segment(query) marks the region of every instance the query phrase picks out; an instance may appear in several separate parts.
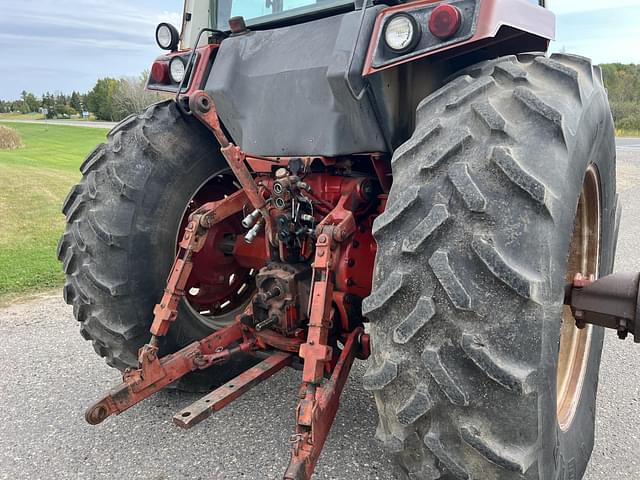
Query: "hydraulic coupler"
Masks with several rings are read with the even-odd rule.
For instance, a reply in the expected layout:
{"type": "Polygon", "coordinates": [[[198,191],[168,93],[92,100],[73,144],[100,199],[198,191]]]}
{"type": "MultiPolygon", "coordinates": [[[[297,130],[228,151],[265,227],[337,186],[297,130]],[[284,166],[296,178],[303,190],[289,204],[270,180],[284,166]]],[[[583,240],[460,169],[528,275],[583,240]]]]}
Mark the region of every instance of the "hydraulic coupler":
{"type": "Polygon", "coordinates": [[[640,335],[636,335],[637,326],[640,321],[640,304],[639,293],[640,273],[615,273],[597,280],[593,276],[587,277],[580,274],[576,275],[573,283],[566,286],[565,293],[565,304],[571,307],[578,328],[585,328],[587,324],[600,326],[617,330],[620,339],[626,339],[629,333],[633,334],[636,343],[640,343],[640,335]]]}

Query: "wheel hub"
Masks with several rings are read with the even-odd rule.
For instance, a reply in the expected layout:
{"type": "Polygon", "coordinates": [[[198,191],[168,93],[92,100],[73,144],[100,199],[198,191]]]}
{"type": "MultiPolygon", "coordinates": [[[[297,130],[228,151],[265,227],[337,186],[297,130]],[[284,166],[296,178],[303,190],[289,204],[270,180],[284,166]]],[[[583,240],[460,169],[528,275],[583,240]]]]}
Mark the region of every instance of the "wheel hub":
{"type": "MultiPolygon", "coordinates": [[[[557,372],[557,414],[559,427],[566,432],[572,424],[579,405],[588,363],[593,328],[590,324],[583,329],[578,329],[570,307],[565,306],[563,312],[557,372]]],[[[598,272],[600,251],[600,220],[601,216],[600,205],[599,179],[597,169],[592,164],[587,171],[578,205],[573,235],[571,243],[566,279],[570,284],[577,273],[588,272],[597,276],[598,272]]]]}
{"type": "MultiPolygon", "coordinates": [[[[210,230],[205,245],[193,258],[193,267],[185,289],[185,297],[187,304],[201,323],[210,328],[220,328],[233,321],[235,314],[245,306],[255,288],[254,270],[240,265],[232,254],[236,237],[242,234],[244,229],[241,224],[242,215],[235,215],[215,225],[210,230]]],[[[238,189],[231,175],[216,175],[203,184],[193,196],[186,209],[177,234],[177,239],[188,222],[189,215],[206,203],[221,200],[238,189]]]]}

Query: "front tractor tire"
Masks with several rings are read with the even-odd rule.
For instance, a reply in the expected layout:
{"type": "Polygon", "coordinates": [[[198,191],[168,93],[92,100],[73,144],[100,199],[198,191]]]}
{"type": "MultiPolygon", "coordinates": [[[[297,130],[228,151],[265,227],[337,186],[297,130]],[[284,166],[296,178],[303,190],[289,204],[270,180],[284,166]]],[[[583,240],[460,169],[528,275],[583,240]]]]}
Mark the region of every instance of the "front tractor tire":
{"type": "MultiPolygon", "coordinates": [[[[73,308],[82,336],[93,343],[94,349],[111,366],[121,370],[137,366],[138,349],[150,339],[149,328],[153,319],[153,307],[161,298],[187,216],[200,196],[200,202],[217,200],[236,188],[218,146],[200,122],[181,114],[173,101],[166,101],[152,106],[140,115],[131,115],[109,133],[107,142],[98,146],[81,165],[82,181],[70,191],[62,209],[68,223],[58,246],[58,255],[65,272],[64,298],[73,308]]],[[[205,336],[234,318],[239,306],[229,303],[216,315],[203,316],[190,304],[183,300],[180,305],[178,321],[172,325],[160,351],[163,356],[205,336]]],[[[181,389],[205,390],[227,380],[235,369],[229,365],[186,376],[177,384],[181,389]]],[[[227,275],[232,261],[218,252],[227,275]]],[[[197,269],[198,255],[194,259],[194,273],[197,269]]],[[[226,287],[238,289],[231,280],[226,287]]]]}
{"type": "Polygon", "coordinates": [[[578,272],[606,275],[612,271],[616,238],[615,146],[612,120],[600,71],[586,59],[574,56],[525,54],[488,61],[468,69],[419,104],[414,135],[394,153],[392,169],[394,181],[386,210],[375,222],[374,231],[378,246],[373,292],[362,307],[372,323],[372,361],[364,379],[365,387],[374,391],[379,413],[378,436],[394,454],[400,478],[509,480],[516,479],[562,480],[582,478],[593,448],[595,405],[603,335],[602,328],[577,329],[570,312],[563,307],[564,284],[578,272]]]}

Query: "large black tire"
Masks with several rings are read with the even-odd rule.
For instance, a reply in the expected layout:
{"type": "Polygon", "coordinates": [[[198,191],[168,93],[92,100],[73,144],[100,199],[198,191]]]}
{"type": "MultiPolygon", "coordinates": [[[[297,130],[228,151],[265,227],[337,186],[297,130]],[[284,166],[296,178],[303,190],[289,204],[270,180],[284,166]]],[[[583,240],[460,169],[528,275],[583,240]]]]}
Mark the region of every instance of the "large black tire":
{"type": "Polygon", "coordinates": [[[568,431],[560,430],[556,413],[556,376],[565,276],[577,205],[588,165],[595,165],[599,171],[602,214],[600,275],[611,273],[616,234],[615,146],[612,119],[600,71],[586,59],[567,55],[528,54],[497,59],[471,67],[418,105],[414,136],[393,155],[393,186],[386,211],[373,225],[378,246],[373,293],[363,304],[371,323],[373,357],[363,383],[375,393],[379,414],[378,436],[394,454],[401,479],[524,479],[565,480],[582,478],[593,448],[595,404],[603,331],[594,328],[580,403],[568,431]]]}
{"type": "MultiPolygon", "coordinates": [[[[93,343],[94,348],[111,366],[121,370],[137,365],[137,351],[150,337],[149,329],[153,316],[153,308],[162,295],[176,251],[177,234],[186,208],[195,192],[207,181],[228,168],[213,137],[200,122],[181,114],[172,100],[150,106],[143,114],[129,116],[109,133],[107,143],[99,145],[81,165],[82,179],[70,192],[62,208],[68,223],[58,246],[58,258],[62,261],[66,279],[64,290],[65,301],[72,305],[82,336],[93,343]]],[[[213,331],[196,318],[193,310],[186,307],[184,300],[179,308],[179,320],[172,325],[159,353],[164,355],[203,337],[213,331]]],[[[181,381],[180,388],[204,390],[226,380],[234,369],[226,367],[210,369],[214,374],[192,374],[181,381]]]]}

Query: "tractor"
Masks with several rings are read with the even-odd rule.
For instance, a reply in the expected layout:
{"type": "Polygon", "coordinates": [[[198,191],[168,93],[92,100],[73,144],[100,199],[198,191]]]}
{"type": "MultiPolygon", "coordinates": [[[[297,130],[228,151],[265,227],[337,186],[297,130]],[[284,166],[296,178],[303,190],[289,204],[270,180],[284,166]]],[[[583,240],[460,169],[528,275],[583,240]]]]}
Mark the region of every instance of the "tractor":
{"type": "Polygon", "coordinates": [[[542,1],[512,0],[186,0],[181,29],[164,22],[157,26],[156,42],[165,52],[152,63],[147,88],[168,98],[119,123],[81,165],[82,178],[63,203],[67,223],[57,251],[66,275],[64,295],[80,325],[80,333],[111,366],[123,371],[123,381],[86,410],[86,421],[95,425],[168,387],[208,393],[175,415],[174,424],[189,429],[287,366],[299,370],[301,378],[286,480],[310,479],[338,409],[340,397],[355,359],[368,360],[362,383],[375,397],[379,418],[376,436],[393,456],[399,479],[564,480],[582,478],[593,448],[597,385],[605,327],[615,329],[622,338],[636,333],[639,274],[612,274],[620,214],[616,185],[614,127],[600,69],[584,57],[546,53],[555,34],[555,18],[542,1]]]}

